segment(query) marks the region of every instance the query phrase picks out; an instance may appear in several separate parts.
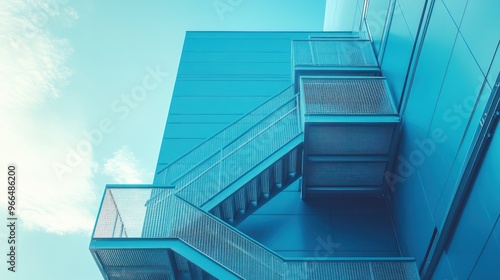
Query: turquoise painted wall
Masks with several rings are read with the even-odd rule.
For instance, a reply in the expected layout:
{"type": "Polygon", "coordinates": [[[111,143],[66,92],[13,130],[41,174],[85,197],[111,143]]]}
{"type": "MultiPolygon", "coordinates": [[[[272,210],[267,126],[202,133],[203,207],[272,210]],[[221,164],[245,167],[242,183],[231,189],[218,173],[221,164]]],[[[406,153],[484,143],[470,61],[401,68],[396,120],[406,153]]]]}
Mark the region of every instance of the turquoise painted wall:
{"type": "MultiPolygon", "coordinates": [[[[500,7],[499,1],[412,0],[394,1],[394,13],[385,43],[386,47],[381,62],[383,72],[388,78],[392,90],[401,97],[403,119],[401,145],[393,177],[396,190],[392,195],[391,205],[403,254],[416,257],[419,266],[423,261],[434,230],[441,230],[457,186],[468,150],[500,68],[499,56],[494,57],[500,37],[500,22],[496,13],[500,7]],[[421,16],[427,4],[431,15],[427,27],[419,29],[421,16]],[[423,43],[420,51],[415,41],[419,30],[423,43]]],[[[474,262],[479,259],[480,248],[493,242],[488,236],[495,227],[494,223],[488,223],[478,231],[469,230],[465,233],[457,233],[457,240],[446,255],[434,279],[445,279],[452,274],[457,279],[467,279],[474,269],[474,262]],[[476,252],[467,251],[474,246],[476,252]],[[465,234],[466,238],[458,235],[465,234]]],[[[463,227],[473,228],[476,224],[473,219],[481,220],[489,217],[495,220],[499,214],[498,209],[479,210],[486,203],[500,203],[497,193],[492,188],[480,192],[490,193],[477,202],[473,195],[468,207],[476,211],[472,220],[463,217],[461,223],[463,227]]],[[[490,175],[490,184],[500,186],[500,180],[493,175],[496,171],[487,167],[483,173],[490,175]]],[[[496,254],[500,253],[500,246],[488,245],[496,254]]],[[[380,0],[370,2],[388,2],[380,0]]]]}

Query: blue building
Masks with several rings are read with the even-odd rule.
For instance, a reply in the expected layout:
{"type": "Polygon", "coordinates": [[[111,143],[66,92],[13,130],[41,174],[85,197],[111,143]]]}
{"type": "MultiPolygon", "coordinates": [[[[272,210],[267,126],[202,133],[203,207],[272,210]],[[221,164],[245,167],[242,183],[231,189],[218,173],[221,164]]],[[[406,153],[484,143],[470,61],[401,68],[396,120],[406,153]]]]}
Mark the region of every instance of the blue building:
{"type": "Polygon", "coordinates": [[[89,249],[106,279],[500,279],[500,177],[494,162],[500,158],[500,140],[496,129],[499,117],[500,21],[495,17],[500,5],[499,1],[409,0],[357,1],[353,12],[357,18],[351,29],[332,32],[187,32],[154,180],[152,185],[110,185],[106,188],[89,249]]]}

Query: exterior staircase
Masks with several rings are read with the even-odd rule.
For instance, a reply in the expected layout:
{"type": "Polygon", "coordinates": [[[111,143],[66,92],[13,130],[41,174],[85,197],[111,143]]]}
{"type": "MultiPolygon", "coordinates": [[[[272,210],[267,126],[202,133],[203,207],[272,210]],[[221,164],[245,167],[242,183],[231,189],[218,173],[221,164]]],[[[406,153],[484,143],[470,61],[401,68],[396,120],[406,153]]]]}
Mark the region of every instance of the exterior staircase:
{"type": "MultiPolygon", "coordinates": [[[[304,196],[331,190],[341,190],[345,187],[330,187],[334,180],[327,170],[334,170],[340,176],[345,168],[335,169],[335,163],[384,162],[386,168],[390,158],[390,149],[386,154],[380,153],[367,160],[366,147],[361,154],[352,154],[341,150],[347,148],[329,141],[327,137],[336,137],[341,144],[357,137],[358,129],[365,130],[361,135],[372,132],[384,134],[370,129],[370,121],[353,122],[360,127],[351,130],[345,127],[346,121],[353,120],[354,115],[340,121],[311,112],[314,104],[307,100],[313,93],[303,90],[307,82],[303,76],[299,80],[302,95],[298,95],[295,84],[289,87],[214,136],[208,139],[158,173],[153,186],[127,187],[107,187],[94,232],[90,248],[106,279],[344,279],[420,279],[414,260],[410,258],[355,258],[333,259],[329,258],[285,259],[233,228],[239,223],[296,180],[303,180],[302,192],[304,196]],[[141,249],[148,254],[162,246],[165,257],[151,258],[136,255],[141,249]],[[114,257],[122,269],[117,271],[117,266],[107,262],[114,257]],[[342,133],[355,133],[342,140],[342,133]],[[325,145],[326,153],[317,150],[321,145],[325,145]],[[118,240],[126,240],[130,243],[119,243],[118,240]]],[[[391,123],[391,142],[399,119],[388,122],[377,117],[372,120],[374,125],[391,123]]],[[[364,73],[375,73],[376,69],[358,70],[364,73]]],[[[326,71],[339,70],[328,66],[326,71]]],[[[358,191],[365,190],[360,186],[356,186],[358,191]]],[[[364,171],[365,167],[354,170],[364,171]]],[[[370,141],[360,142],[369,145],[370,141]]]]}
{"type": "MultiPolygon", "coordinates": [[[[297,144],[301,139],[296,137],[295,141],[290,142],[287,146],[296,146],[291,150],[286,148],[280,153],[278,152],[273,155],[277,160],[271,159],[272,163],[270,164],[265,163],[261,165],[262,172],[250,179],[242,178],[234,183],[232,188],[227,188],[226,191],[230,195],[217,195],[201,208],[211,213],[222,220],[235,227],[248,216],[257,210],[276,195],[295,181],[299,179],[301,175],[302,164],[301,160],[302,156],[302,147],[301,143],[297,144]],[[281,153],[285,154],[281,157],[281,153]],[[241,182],[247,182],[242,184],[241,182]]],[[[259,169],[259,165],[255,168],[259,169]]]]}

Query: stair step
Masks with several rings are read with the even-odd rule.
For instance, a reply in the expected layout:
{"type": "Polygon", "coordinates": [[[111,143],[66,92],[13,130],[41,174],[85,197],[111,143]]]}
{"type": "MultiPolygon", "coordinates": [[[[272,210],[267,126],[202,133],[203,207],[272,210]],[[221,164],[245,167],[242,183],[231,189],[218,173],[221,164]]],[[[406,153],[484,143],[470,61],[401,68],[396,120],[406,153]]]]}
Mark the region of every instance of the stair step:
{"type": "Polygon", "coordinates": [[[245,188],[242,188],[236,192],[234,196],[235,202],[235,207],[237,211],[241,214],[244,214],[246,210],[247,205],[247,201],[246,192],[245,188]]]}
{"type": "Polygon", "coordinates": [[[270,194],[270,172],[269,168],[260,174],[260,184],[261,192],[264,197],[264,198],[268,198],[270,194]]]}
{"type": "Polygon", "coordinates": [[[220,203],[208,211],[213,215],[230,224],[235,225],[242,221],[246,217],[255,211],[273,197],[296,180],[302,175],[300,166],[302,161],[302,157],[301,147],[297,147],[279,159],[234,192],[220,203]],[[295,172],[288,172],[293,169],[295,172]],[[282,175],[287,173],[287,177],[282,175]]]}
{"type": "Polygon", "coordinates": [[[234,212],[235,214],[234,207],[234,201],[233,196],[230,197],[222,202],[222,211],[224,215],[224,220],[231,222],[234,220],[234,212]]]}
{"type": "Polygon", "coordinates": [[[297,149],[296,151],[295,149],[291,151],[288,156],[288,172],[289,176],[294,177],[297,172],[298,167],[297,164],[297,149]]]}
{"type": "Polygon", "coordinates": [[[250,182],[246,184],[243,188],[245,188],[248,196],[249,202],[253,205],[258,205],[259,193],[260,195],[256,180],[255,178],[250,181],[250,182]]]}
{"type": "Polygon", "coordinates": [[[279,159],[274,165],[274,182],[276,187],[281,188],[283,184],[283,159],[279,159]]]}

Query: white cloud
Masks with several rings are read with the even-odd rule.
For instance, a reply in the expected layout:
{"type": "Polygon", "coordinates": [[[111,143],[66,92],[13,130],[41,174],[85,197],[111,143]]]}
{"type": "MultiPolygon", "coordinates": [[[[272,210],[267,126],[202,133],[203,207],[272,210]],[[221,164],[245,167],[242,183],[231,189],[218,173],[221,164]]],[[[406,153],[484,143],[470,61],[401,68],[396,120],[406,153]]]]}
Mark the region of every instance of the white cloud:
{"type": "MultiPolygon", "coordinates": [[[[58,116],[61,121],[51,122],[43,119],[44,113],[51,111],[48,101],[55,101],[69,80],[71,71],[64,65],[72,50],[68,41],[57,37],[51,33],[48,27],[54,21],[64,21],[66,25],[77,17],[75,10],[57,1],[29,1],[15,0],[0,2],[0,109],[0,155],[0,179],[8,163],[15,163],[18,169],[17,212],[24,226],[33,229],[41,229],[49,232],[64,233],[91,230],[96,216],[91,209],[97,199],[92,181],[96,165],[93,160],[93,153],[90,148],[79,162],[70,167],[60,180],[51,166],[54,161],[64,164],[68,154],[68,148],[81,140],[82,136],[70,134],[80,124],[78,120],[73,120],[68,116],[58,116]]],[[[5,205],[6,199],[0,199],[0,205],[5,205]]]]}
{"type": "Polygon", "coordinates": [[[14,0],[14,1],[0,1],[0,59],[0,80],[0,92],[2,96],[2,107],[19,109],[35,105],[41,105],[45,100],[55,98],[60,95],[60,88],[66,84],[72,72],[63,64],[72,51],[68,41],[54,36],[50,33],[48,26],[53,20],[64,19],[70,21],[77,17],[75,11],[69,7],[65,7],[55,1],[32,1],[14,0]]]}
{"type": "MultiPolygon", "coordinates": [[[[69,166],[65,160],[69,155],[68,151],[73,143],[77,143],[78,138],[68,133],[66,127],[54,124],[47,125],[40,121],[19,114],[13,119],[0,119],[0,124],[5,134],[0,135],[0,154],[2,154],[2,169],[6,168],[6,164],[13,163],[17,165],[18,173],[17,179],[18,183],[18,213],[22,221],[28,228],[45,230],[49,232],[63,233],[81,231],[90,231],[96,218],[91,208],[97,199],[92,181],[96,166],[92,158],[91,150],[79,157],[79,161],[69,166]],[[63,174],[61,181],[52,167],[52,162],[59,162],[69,170],[63,174]]],[[[3,198],[1,204],[6,202],[3,198]]]]}
{"type": "Polygon", "coordinates": [[[133,152],[126,146],[122,146],[119,150],[115,152],[112,158],[108,159],[104,165],[104,173],[112,178],[116,183],[125,184],[136,184],[145,183],[143,171],[140,167],[140,161],[137,160],[133,152]]]}

